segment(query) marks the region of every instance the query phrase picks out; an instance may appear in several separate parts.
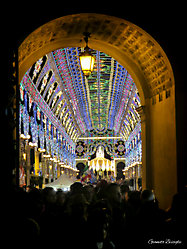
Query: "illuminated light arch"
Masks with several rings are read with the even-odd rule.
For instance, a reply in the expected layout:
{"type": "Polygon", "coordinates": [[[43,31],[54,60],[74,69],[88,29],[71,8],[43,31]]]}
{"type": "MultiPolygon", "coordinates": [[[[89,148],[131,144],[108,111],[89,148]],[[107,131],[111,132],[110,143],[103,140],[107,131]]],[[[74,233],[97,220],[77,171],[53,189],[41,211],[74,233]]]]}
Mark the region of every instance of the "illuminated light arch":
{"type": "Polygon", "coordinates": [[[51,21],[38,28],[27,37],[19,47],[19,79],[21,80],[24,74],[37,60],[46,54],[59,48],[74,47],[84,47],[83,32],[87,31],[91,33],[91,37],[89,40],[89,47],[96,50],[101,51],[111,56],[121,64],[129,73],[132,77],[139,91],[142,107],[137,111],[141,117],[142,127],[142,140],[143,156],[142,160],[143,168],[143,187],[147,187],[155,189],[157,195],[163,207],[167,206],[176,190],[176,174],[176,142],[175,119],[175,84],[173,72],[169,61],[165,53],[158,43],[147,33],[139,27],[123,19],[100,14],[83,13],[62,17],[51,21]],[[164,97],[167,91],[170,91],[170,97],[164,97]],[[167,174],[167,181],[165,178],[167,174]]]}
{"type": "Polygon", "coordinates": [[[114,58],[125,67],[135,81],[140,93],[141,100],[143,101],[143,92],[146,97],[150,97],[167,88],[174,84],[174,79],[172,69],[167,57],[160,46],[152,37],[139,27],[125,20],[119,18],[98,14],[85,14],[87,13],[67,16],[56,19],[40,27],[30,34],[23,42],[19,48],[19,75],[21,80],[23,75],[34,62],[44,55],[59,48],[68,47],[84,47],[83,32],[86,30],[91,33],[91,37],[89,40],[89,46],[94,49],[105,52],[114,58]]]}

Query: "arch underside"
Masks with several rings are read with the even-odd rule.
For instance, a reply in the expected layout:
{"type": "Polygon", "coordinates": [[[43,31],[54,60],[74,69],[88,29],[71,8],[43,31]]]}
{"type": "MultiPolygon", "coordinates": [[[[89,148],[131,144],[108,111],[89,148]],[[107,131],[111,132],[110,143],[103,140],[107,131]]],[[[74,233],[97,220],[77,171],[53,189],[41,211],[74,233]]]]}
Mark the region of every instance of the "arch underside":
{"type": "Polygon", "coordinates": [[[52,21],[40,27],[28,36],[23,42],[19,48],[19,75],[22,80],[23,75],[34,62],[45,54],[59,48],[68,47],[84,47],[83,32],[87,31],[91,33],[91,37],[89,41],[89,46],[92,48],[106,53],[113,57],[126,68],[134,80],[138,88],[143,103],[144,97],[151,97],[169,88],[175,83],[171,66],[164,52],[157,42],[148,34],[140,28],[133,24],[122,19],[99,14],[77,14],[75,15],[62,17],[52,21]]]}

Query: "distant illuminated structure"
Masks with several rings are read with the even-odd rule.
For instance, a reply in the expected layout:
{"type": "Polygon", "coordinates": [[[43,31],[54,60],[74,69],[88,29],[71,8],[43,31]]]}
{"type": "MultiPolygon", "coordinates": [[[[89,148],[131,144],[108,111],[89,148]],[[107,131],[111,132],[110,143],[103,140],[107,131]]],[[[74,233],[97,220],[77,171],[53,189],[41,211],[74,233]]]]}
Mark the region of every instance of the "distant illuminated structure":
{"type": "Polygon", "coordinates": [[[94,170],[92,171],[95,172],[97,174],[97,178],[99,178],[99,175],[102,178],[108,178],[109,176],[109,171],[110,173],[110,174],[114,174],[115,169],[115,165],[114,160],[109,160],[104,157],[104,148],[103,146],[99,146],[96,153],[96,158],[90,161],[89,164],[89,168],[94,170]]]}

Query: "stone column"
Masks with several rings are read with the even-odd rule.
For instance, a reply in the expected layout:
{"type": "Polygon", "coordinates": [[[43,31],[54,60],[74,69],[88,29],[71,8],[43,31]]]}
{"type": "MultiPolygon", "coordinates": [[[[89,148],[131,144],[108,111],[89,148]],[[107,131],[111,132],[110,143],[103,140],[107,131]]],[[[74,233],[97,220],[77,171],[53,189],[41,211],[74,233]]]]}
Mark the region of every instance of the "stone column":
{"type": "Polygon", "coordinates": [[[38,176],[39,174],[39,156],[40,152],[38,152],[36,147],[34,147],[35,155],[35,175],[38,176]]]}
{"type": "MultiPolygon", "coordinates": [[[[45,185],[46,171],[46,158],[43,157],[43,152],[41,156],[42,167],[42,171],[43,181],[43,185],[45,185]]],[[[43,189],[43,186],[42,187],[43,189]]]]}
{"type": "Polygon", "coordinates": [[[141,120],[141,132],[142,148],[142,187],[143,189],[147,188],[147,173],[146,156],[146,119],[145,110],[145,106],[141,106],[136,109],[140,116],[141,120]]]}

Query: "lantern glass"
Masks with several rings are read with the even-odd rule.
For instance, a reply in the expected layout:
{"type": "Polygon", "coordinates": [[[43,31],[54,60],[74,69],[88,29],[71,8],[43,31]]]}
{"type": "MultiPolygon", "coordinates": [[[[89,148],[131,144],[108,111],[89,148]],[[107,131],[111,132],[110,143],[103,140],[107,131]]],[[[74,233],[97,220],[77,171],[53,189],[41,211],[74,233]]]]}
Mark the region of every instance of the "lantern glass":
{"type": "Polygon", "coordinates": [[[92,54],[87,51],[86,51],[80,55],[80,62],[82,70],[85,76],[88,76],[93,70],[95,59],[92,55],[92,54]]]}

